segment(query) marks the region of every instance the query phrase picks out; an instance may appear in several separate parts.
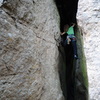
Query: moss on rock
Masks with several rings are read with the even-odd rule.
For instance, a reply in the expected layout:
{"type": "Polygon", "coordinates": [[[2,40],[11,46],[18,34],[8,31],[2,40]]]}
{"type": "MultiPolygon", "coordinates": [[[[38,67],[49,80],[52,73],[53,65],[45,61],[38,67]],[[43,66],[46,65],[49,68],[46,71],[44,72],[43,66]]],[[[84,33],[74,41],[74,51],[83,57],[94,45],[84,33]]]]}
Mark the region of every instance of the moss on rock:
{"type": "Polygon", "coordinates": [[[76,94],[75,92],[76,96],[76,100],[88,100],[88,78],[87,73],[86,58],[85,57],[83,45],[84,45],[83,42],[83,38],[79,30],[77,29],[76,33],[77,43],[78,54],[79,58],[76,62],[76,68],[75,72],[76,72],[75,76],[75,80],[76,84],[75,83],[76,87],[75,85],[76,89],[76,94]]]}

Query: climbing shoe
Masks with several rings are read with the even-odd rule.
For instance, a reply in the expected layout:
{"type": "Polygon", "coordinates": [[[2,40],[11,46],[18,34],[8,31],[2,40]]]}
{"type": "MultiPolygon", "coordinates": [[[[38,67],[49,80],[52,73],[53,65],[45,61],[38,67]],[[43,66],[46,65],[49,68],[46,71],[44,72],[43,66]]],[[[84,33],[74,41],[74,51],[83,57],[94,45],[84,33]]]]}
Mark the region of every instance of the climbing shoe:
{"type": "Polygon", "coordinates": [[[78,56],[76,55],[73,56],[75,57],[73,58],[78,59],[78,56]]]}

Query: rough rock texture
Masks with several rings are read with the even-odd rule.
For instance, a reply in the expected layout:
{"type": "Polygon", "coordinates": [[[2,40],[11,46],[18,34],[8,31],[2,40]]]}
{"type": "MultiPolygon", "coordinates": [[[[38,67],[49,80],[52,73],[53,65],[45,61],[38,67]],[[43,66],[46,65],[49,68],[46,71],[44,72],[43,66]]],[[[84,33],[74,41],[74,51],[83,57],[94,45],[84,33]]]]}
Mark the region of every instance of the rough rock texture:
{"type": "Polygon", "coordinates": [[[54,0],[6,0],[0,9],[0,100],[63,100],[62,92],[60,88],[59,76],[58,75],[58,70],[59,54],[57,45],[57,41],[59,37],[59,17],[57,11],[57,9],[53,1],[54,0]]]}
{"type": "Polygon", "coordinates": [[[2,5],[3,1],[4,0],[0,0],[0,7],[2,5]]]}
{"type": "Polygon", "coordinates": [[[89,81],[89,88],[90,100],[100,100],[100,80],[99,82],[100,78],[100,0],[79,0],[78,15],[77,13],[78,24],[80,28],[80,31],[82,31],[84,39],[84,45],[85,53],[87,61],[87,66],[89,81]]]}

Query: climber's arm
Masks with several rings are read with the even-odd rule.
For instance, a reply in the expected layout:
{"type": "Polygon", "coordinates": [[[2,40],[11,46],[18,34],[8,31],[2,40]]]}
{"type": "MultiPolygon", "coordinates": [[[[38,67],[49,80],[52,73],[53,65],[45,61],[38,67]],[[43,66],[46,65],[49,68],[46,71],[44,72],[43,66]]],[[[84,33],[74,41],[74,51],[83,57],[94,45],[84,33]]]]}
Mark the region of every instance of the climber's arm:
{"type": "Polygon", "coordinates": [[[76,26],[75,25],[75,23],[73,23],[72,27],[76,26]]]}
{"type": "Polygon", "coordinates": [[[64,32],[63,32],[59,34],[61,34],[62,35],[66,33],[64,32]]]}

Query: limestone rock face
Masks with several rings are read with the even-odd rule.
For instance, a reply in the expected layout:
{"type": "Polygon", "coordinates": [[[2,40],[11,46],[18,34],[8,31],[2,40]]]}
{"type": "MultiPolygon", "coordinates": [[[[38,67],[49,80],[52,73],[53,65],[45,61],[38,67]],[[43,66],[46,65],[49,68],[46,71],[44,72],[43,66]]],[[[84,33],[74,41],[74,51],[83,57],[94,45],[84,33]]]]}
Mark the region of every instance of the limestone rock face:
{"type": "Polygon", "coordinates": [[[59,80],[58,71],[59,53],[58,50],[57,41],[59,37],[59,17],[57,11],[57,9],[53,0],[8,0],[4,2],[4,3],[0,8],[0,100],[63,100],[62,92],[60,88],[60,84],[59,80]]]}
{"type": "Polygon", "coordinates": [[[100,78],[100,1],[98,0],[79,0],[78,11],[77,17],[78,21],[78,25],[79,25],[81,32],[82,30],[84,41],[84,45],[85,53],[87,61],[87,68],[89,80],[89,86],[90,100],[100,100],[100,80],[99,82],[100,78]]]}
{"type": "Polygon", "coordinates": [[[4,0],[0,0],[0,7],[2,5],[3,1],[4,0]]]}

